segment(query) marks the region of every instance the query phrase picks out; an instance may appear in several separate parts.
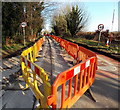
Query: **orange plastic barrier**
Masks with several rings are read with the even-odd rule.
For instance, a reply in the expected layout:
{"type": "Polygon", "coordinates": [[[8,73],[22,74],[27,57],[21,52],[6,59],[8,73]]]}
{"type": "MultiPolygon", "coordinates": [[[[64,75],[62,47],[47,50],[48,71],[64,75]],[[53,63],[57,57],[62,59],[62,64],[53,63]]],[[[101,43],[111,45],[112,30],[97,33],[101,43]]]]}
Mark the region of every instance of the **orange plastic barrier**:
{"type": "Polygon", "coordinates": [[[64,40],[60,38],[52,35],[50,36],[57,41],[59,43],[62,41],[60,40],[64,40]]]}
{"type": "Polygon", "coordinates": [[[78,50],[79,48],[77,44],[72,43],[60,38],[52,35],[49,36],[51,37],[57,41],[57,42],[61,44],[59,45],[64,48],[65,48],[65,49],[68,53],[70,55],[75,59],[77,59],[78,54],[77,56],[78,50]]]}
{"type": "Polygon", "coordinates": [[[78,52],[77,58],[77,62],[84,61],[89,58],[97,55],[93,52],[85,48],[80,46],[78,52]]]}
{"type": "Polygon", "coordinates": [[[66,47],[65,40],[63,38],[60,43],[60,46],[64,48],[66,47]]]}
{"type": "Polygon", "coordinates": [[[44,38],[42,38],[36,42],[37,48],[38,53],[39,52],[44,41],[44,38]]]}
{"type": "Polygon", "coordinates": [[[94,81],[96,70],[97,69],[94,69],[96,65],[95,66],[96,58],[97,57],[93,57],[87,60],[85,61],[87,62],[83,62],[59,74],[56,79],[53,85],[52,86],[52,93],[48,98],[47,102],[49,106],[52,106],[52,108],[57,108],[59,107],[60,109],[63,108],[69,108],[79,99],[92,84],[94,81]],[[58,96],[57,94],[58,90],[58,87],[59,89],[61,85],[62,87],[61,94],[61,98],[60,102],[61,102],[60,106],[58,106],[57,100],[58,96]],[[67,95],[65,94],[66,92],[67,94],[67,95]],[[68,85],[68,90],[67,88],[68,85]],[[73,82],[74,80],[74,84],[73,82]]]}
{"type": "Polygon", "coordinates": [[[89,50],[82,47],[80,47],[76,44],[69,42],[66,40],[62,39],[59,37],[52,35],[47,35],[45,36],[49,36],[54,39],[59,43],[61,47],[65,49],[69,55],[70,55],[77,61],[77,65],[74,66],[63,72],[58,75],[55,81],[52,86],[50,85],[47,73],[40,67],[36,64],[33,62],[35,62],[43,43],[45,39],[43,38],[39,39],[34,45],[23,51],[20,57],[21,61],[21,65],[23,76],[27,85],[29,85],[40,104],[40,108],[50,108],[52,107],[53,109],[58,108],[62,109],[63,108],[69,108],[85,93],[87,89],[89,89],[92,84],[93,84],[97,67],[97,58],[95,53],[89,50]],[[44,92],[40,91],[40,89],[38,88],[42,83],[43,85],[44,92]],[[58,97],[60,96],[61,98],[58,97]],[[60,100],[60,104],[59,102],[60,100]]]}
{"type": "Polygon", "coordinates": [[[76,65],[69,69],[59,74],[56,79],[52,86],[52,92],[50,96],[48,96],[48,98],[47,102],[50,107],[51,105],[53,109],[58,108],[62,109],[63,108],[69,108],[85,93],[87,89],[89,89],[92,84],[93,84],[95,77],[95,75],[97,67],[97,58],[95,53],[89,50],[84,48],[85,47],[80,47],[76,44],[72,43],[58,37],[52,35],[51,37],[57,41],[58,42],[59,42],[61,47],[65,48],[65,49],[68,53],[70,55],[76,60],[77,60],[77,65],[76,65]],[[59,93],[61,97],[62,98],[58,98],[59,97],[59,93]],[[58,103],[57,101],[58,99],[60,100],[58,103]],[[61,92],[58,90],[61,89],[61,92]],[[59,102],[60,102],[60,106],[59,103],[59,102]],[[67,96],[66,94],[67,92],[67,96]]]}
{"type": "Polygon", "coordinates": [[[79,47],[78,46],[78,45],[70,42],[68,46],[68,47],[67,51],[69,55],[70,55],[75,59],[77,59],[77,56],[79,55],[77,55],[79,47]]]}
{"type": "Polygon", "coordinates": [[[93,52],[85,48],[80,46],[80,47],[76,44],[69,42],[66,40],[62,39],[59,37],[52,35],[46,35],[52,37],[54,39],[59,43],[60,43],[60,46],[64,48],[65,48],[65,49],[68,53],[70,55],[75,59],[77,60],[77,62],[86,60],[87,59],[93,56],[95,56],[97,55],[93,52]]]}

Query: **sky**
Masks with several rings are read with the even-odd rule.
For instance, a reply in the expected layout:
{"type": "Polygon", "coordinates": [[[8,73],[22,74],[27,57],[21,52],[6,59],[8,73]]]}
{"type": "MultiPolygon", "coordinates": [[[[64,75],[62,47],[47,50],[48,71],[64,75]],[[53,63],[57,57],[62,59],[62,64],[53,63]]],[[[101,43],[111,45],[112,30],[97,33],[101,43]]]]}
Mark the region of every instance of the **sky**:
{"type": "MultiPolygon", "coordinates": [[[[101,24],[105,25],[104,26],[104,30],[109,29],[111,31],[118,31],[118,1],[120,1],[120,0],[99,0],[101,1],[97,0],[63,0],[65,1],[61,0],[48,0],[46,1],[50,1],[57,2],[59,4],[57,9],[54,10],[53,13],[58,9],[58,11],[60,7],[63,7],[67,5],[68,4],[74,4],[74,5],[76,4],[83,8],[87,13],[87,14],[89,17],[88,24],[85,30],[86,31],[93,31],[93,32],[98,29],[98,25],[101,24]],[[113,12],[115,10],[114,14],[114,18],[113,27],[112,24],[113,16],[113,12]]],[[[50,30],[50,22],[49,17],[48,17],[45,23],[46,28],[49,30],[50,30]]],[[[49,13],[48,14],[49,16],[49,13]]]]}
{"type": "Polygon", "coordinates": [[[93,31],[97,29],[98,25],[99,24],[103,24],[104,26],[104,30],[109,29],[111,31],[118,31],[118,2],[86,2],[85,5],[87,8],[87,12],[89,13],[90,17],[90,23],[89,28],[88,26],[89,31],[93,31]],[[113,25],[112,27],[113,14],[113,10],[114,12],[114,20],[113,25]]]}

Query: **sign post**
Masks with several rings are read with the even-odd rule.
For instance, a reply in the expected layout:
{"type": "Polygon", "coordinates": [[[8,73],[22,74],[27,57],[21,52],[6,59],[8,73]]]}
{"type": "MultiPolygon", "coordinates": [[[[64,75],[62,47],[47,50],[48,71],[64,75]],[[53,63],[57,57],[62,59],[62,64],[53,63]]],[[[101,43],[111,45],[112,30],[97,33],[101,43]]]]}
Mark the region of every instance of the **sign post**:
{"type": "Polygon", "coordinates": [[[24,47],[25,45],[25,28],[27,25],[27,23],[26,22],[22,22],[21,25],[23,29],[24,42],[24,47]]]}
{"type": "Polygon", "coordinates": [[[99,47],[100,43],[101,32],[104,28],[104,25],[103,24],[99,24],[98,27],[99,32],[100,30],[98,41],[98,45],[99,47]]]}

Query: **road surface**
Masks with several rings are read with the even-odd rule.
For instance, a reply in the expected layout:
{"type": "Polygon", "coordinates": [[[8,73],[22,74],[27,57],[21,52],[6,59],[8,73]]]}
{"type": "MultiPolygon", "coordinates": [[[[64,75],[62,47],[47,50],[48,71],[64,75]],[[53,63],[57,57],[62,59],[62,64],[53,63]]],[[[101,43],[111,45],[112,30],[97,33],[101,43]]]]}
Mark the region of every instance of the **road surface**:
{"type": "MultiPolygon", "coordinates": [[[[71,107],[73,108],[118,108],[118,91],[120,91],[119,84],[118,86],[119,81],[118,79],[119,75],[118,71],[120,67],[118,62],[112,59],[100,54],[97,54],[98,60],[98,69],[96,75],[95,81],[92,86],[91,88],[93,92],[93,94],[97,102],[93,102],[88,96],[84,95],[71,107]]],[[[1,93],[0,100],[2,104],[1,108],[32,108],[33,106],[33,95],[30,89],[29,89],[25,91],[19,90],[21,88],[20,84],[24,86],[24,82],[16,79],[16,73],[20,73],[19,72],[20,67],[19,56],[15,56],[17,57],[12,57],[7,59],[3,59],[2,64],[3,62],[3,66],[1,68],[0,66],[0,70],[2,73],[2,81],[0,81],[0,86],[3,86],[4,88],[1,93]],[[11,90],[9,89],[12,88],[11,90]]],[[[61,72],[71,67],[72,65],[73,58],[72,58],[68,55],[67,55],[65,51],[59,47],[58,43],[54,42],[54,40],[46,40],[42,48],[42,51],[39,53],[40,57],[39,57],[37,62],[35,62],[35,63],[44,68],[47,73],[50,77],[51,73],[53,76],[52,81],[51,79],[50,83],[53,83],[56,76],[61,72]],[[51,45],[51,50],[52,52],[50,54],[50,50],[49,45],[51,45]],[[51,56],[52,60],[51,62],[50,58],[51,56]]]]}

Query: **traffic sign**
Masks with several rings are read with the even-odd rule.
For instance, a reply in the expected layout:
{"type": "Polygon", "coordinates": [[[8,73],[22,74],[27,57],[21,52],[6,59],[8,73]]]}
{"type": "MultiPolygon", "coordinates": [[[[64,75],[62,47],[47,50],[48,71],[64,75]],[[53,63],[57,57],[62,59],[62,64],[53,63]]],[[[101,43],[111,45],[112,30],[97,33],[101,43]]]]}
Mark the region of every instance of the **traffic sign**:
{"type": "Polygon", "coordinates": [[[99,24],[98,27],[99,32],[100,31],[104,29],[104,25],[103,24],[99,24]]]}
{"type": "Polygon", "coordinates": [[[21,25],[23,28],[27,26],[27,23],[26,22],[22,22],[21,25]]]}

